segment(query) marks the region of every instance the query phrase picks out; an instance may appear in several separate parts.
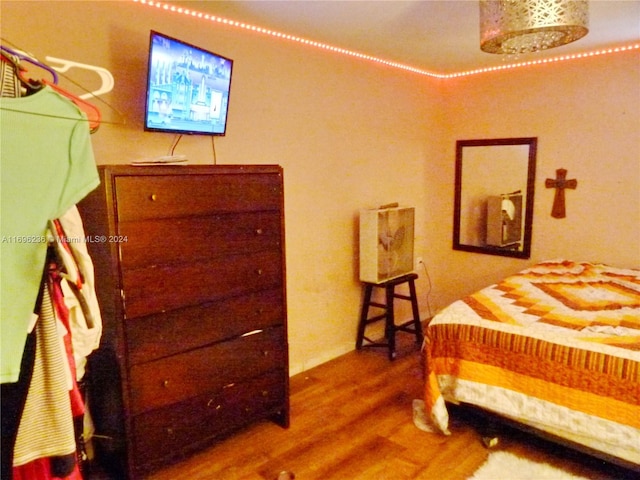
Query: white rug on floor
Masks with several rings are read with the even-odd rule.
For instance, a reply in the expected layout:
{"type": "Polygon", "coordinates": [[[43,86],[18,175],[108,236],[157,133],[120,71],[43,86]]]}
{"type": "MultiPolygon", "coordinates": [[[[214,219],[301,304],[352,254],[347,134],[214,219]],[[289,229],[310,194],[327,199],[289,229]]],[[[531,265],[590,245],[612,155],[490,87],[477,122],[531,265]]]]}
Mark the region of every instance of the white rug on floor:
{"type": "Polygon", "coordinates": [[[577,476],[558,469],[548,464],[542,463],[538,463],[522,458],[510,453],[501,451],[497,451],[490,454],[487,460],[468,480],[590,480],[585,477],[577,476]]]}

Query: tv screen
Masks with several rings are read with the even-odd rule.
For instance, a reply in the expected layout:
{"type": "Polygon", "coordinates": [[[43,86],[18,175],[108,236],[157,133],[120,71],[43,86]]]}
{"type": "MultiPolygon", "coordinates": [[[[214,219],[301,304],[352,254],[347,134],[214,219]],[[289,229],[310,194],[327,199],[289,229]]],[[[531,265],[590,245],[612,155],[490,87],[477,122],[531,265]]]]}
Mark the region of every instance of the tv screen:
{"type": "Polygon", "coordinates": [[[190,134],[225,135],[226,129],[233,60],[151,30],[148,65],[148,72],[144,126],[146,131],[157,131],[190,134]]]}

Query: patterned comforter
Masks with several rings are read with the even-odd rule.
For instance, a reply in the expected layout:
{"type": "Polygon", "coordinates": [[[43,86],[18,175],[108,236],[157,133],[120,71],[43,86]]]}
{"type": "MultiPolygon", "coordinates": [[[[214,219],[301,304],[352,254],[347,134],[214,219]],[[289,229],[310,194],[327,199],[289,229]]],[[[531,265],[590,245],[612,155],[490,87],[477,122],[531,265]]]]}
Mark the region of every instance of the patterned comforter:
{"type": "Polygon", "coordinates": [[[452,304],[435,316],[428,326],[426,337],[426,363],[425,406],[434,424],[444,432],[448,433],[448,415],[445,402],[468,403],[635,464],[640,465],[640,270],[616,268],[600,264],[554,261],[538,264],[452,304]]]}

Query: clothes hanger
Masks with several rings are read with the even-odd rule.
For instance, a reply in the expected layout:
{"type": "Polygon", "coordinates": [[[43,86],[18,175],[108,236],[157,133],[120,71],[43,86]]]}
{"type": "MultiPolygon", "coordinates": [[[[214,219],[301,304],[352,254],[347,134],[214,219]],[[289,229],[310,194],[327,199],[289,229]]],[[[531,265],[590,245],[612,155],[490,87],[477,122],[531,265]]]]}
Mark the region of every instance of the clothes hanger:
{"type": "Polygon", "coordinates": [[[109,93],[114,87],[114,78],[110,71],[102,67],[87,64],[65,59],[50,56],[46,56],[45,59],[50,64],[49,66],[54,70],[60,73],[64,73],[75,67],[81,69],[91,71],[97,74],[101,80],[101,84],[99,88],[93,91],[78,96],[83,99],[87,99],[109,93]]]}
{"type": "Polygon", "coordinates": [[[0,46],[3,60],[8,61],[14,65],[16,73],[21,82],[27,87],[29,94],[41,89],[45,84],[49,86],[58,93],[69,99],[81,109],[85,114],[89,123],[90,133],[94,133],[99,128],[101,121],[101,112],[96,106],[57,85],[58,77],[57,73],[49,66],[21,53],[4,46],[0,46]],[[53,76],[51,81],[44,79],[37,82],[24,76],[25,69],[13,58],[26,61],[49,72],[53,76]]]}
{"type": "Polygon", "coordinates": [[[58,84],[58,74],[53,68],[48,65],[41,62],[34,58],[29,55],[23,53],[9,48],[3,45],[0,45],[0,49],[1,49],[12,55],[18,59],[22,61],[23,60],[33,65],[45,70],[50,73],[53,79],[53,83],[58,84]]]}
{"type": "MultiPolygon", "coordinates": [[[[28,92],[32,93],[36,91],[31,82],[41,87],[45,84],[51,85],[54,90],[70,99],[85,112],[90,122],[91,133],[95,132],[101,123],[117,125],[126,125],[126,119],[123,113],[99,96],[109,92],[113,89],[114,85],[113,75],[105,68],[54,57],[46,57],[47,62],[54,62],[50,64],[41,62],[23,50],[17,50],[13,43],[3,37],[0,40],[6,44],[10,44],[12,48],[1,45],[3,52],[15,52],[29,62],[45,70],[51,74],[52,80],[48,82],[46,80],[41,83],[23,76],[19,81],[27,83],[28,92]],[[96,91],[89,91],[63,73],[74,67],[92,71],[100,77],[102,83],[96,91]],[[116,122],[103,120],[101,112],[97,106],[85,100],[92,98],[104,104],[121,119],[116,122]],[[78,95],[57,86],[57,80],[60,75],[88,93],[78,95]]],[[[3,106],[1,108],[6,110],[12,108],[3,106]]],[[[22,76],[27,72],[21,72],[22,76]]]]}

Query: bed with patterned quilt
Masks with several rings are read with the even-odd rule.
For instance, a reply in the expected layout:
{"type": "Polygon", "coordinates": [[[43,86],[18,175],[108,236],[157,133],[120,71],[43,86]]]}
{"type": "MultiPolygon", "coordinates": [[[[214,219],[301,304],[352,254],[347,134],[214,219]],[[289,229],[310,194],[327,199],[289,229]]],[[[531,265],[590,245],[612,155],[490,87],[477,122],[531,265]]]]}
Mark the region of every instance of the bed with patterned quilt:
{"type": "Polygon", "coordinates": [[[436,315],[428,325],[425,342],[425,407],[427,416],[443,433],[448,433],[447,403],[472,405],[561,439],[621,462],[625,466],[640,467],[640,270],[620,268],[599,264],[559,260],[540,263],[451,304],[436,315]]]}

